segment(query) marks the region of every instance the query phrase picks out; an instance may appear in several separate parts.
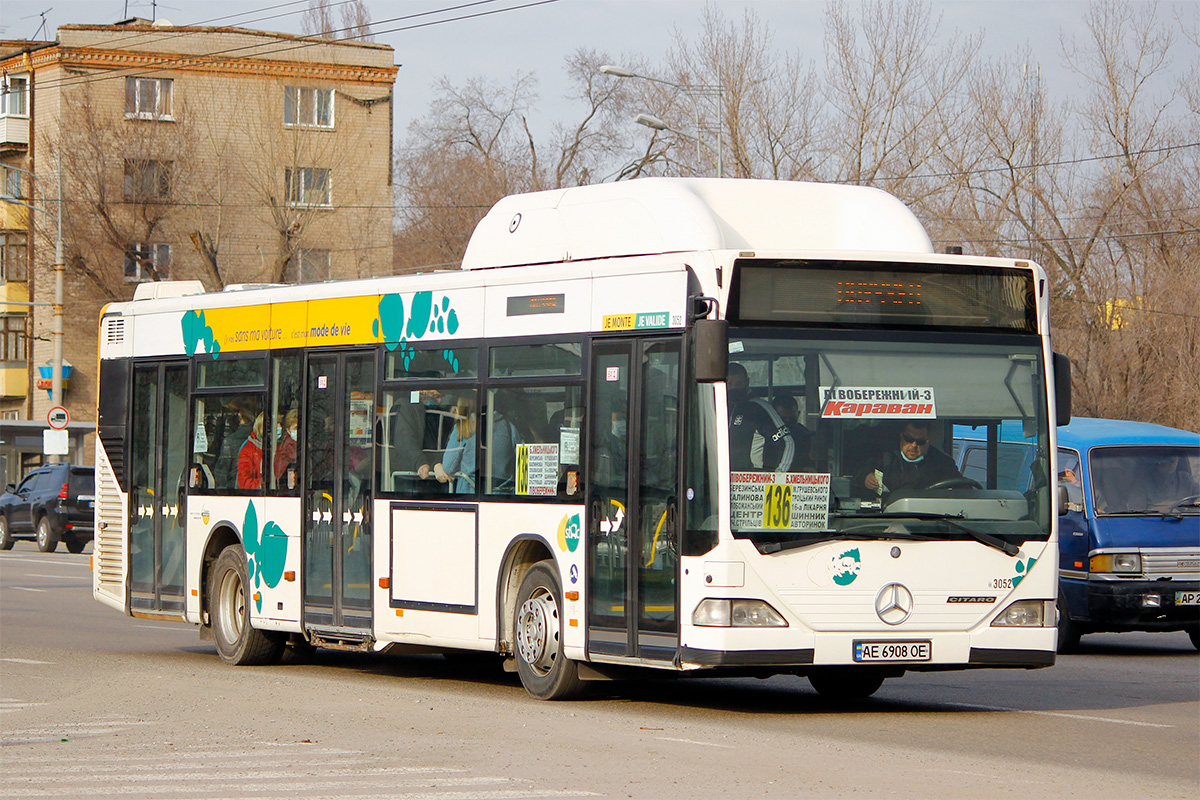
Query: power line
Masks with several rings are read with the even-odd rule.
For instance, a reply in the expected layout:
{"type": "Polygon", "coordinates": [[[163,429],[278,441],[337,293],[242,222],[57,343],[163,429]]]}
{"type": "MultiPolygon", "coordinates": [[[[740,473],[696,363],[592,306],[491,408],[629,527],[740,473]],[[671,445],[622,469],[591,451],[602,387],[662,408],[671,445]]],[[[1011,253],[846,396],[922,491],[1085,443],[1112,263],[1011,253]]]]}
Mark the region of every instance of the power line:
{"type": "MultiPolygon", "coordinates": [[[[166,59],[153,67],[116,69],[105,73],[66,77],[40,84],[38,88],[73,87],[94,82],[162,73],[186,64],[190,67],[211,64],[230,59],[231,54],[252,50],[252,57],[260,58],[312,47],[357,40],[357,35],[341,37],[317,38],[322,34],[306,37],[284,34],[289,37],[289,41],[265,45],[258,43],[166,59]]],[[[461,15],[454,17],[375,31],[374,35],[409,31],[426,27],[509,12],[557,2],[561,0],[533,0],[524,4],[461,15]]],[[[475,1],[381,20],[372,25],[406,21],[495,3],[503,0],[473,0],[475,1]]],[[[190,35],[190,32],[177,32],[177,36],[190,35]]],[[[255,32],[267,35],[271,32],[255,32]]]]}

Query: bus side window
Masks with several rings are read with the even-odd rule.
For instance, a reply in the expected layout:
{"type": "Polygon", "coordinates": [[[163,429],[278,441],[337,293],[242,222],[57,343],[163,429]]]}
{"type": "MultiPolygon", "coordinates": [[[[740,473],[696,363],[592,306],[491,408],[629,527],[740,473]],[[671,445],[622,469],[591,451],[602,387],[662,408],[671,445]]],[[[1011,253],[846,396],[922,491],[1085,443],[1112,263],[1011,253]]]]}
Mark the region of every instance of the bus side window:
{"type": "Polygon", "coordinates": [[[299,476],[298,447],[300,424],[299,404],[300,380],[300,365],[298,356],[284,356],[273,358],[270,420],[264,433],[265,470],[269,489],[279,494],[294,495],[299,493],[299,476]]]}

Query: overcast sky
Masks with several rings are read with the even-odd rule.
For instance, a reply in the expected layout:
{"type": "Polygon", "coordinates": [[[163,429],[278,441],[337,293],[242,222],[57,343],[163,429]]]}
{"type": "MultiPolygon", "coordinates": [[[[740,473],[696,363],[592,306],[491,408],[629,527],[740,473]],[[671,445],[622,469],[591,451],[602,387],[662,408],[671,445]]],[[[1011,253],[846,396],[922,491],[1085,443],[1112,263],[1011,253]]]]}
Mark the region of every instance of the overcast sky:
{"type": "MultiPolygon", "coordinates": [[[[699,30],[704,0],[556,0],[520,9],[536,0],[367,0],[379,42],[393,46],[400,69],[396,84],[396,136],[402,137],[410,121],[426,113],[433,83],[441,75],[458,84],[478,74],[504,79],[517,72],[532,72],[538,77],[542,104],[532,122],[545,133],[553,122],[571,120],[571,107],[561,98],[567,89],[563,66],[565,57],[582,46],[608,54],[616,61],[624,54],[642,54],[652,63],[670,47],[675,29],[689,37],[699,30]],[[396,18],[454,7],[459,9],[406,20],[396,18]],[[501,12],[458,21],[450,18],[497,10],[501,12]],[[408,30],[401,28],[439,20],[444,22],[408,30]]],[[[1035,51],[1050,93],[1069,92],[1074,80],[1060,65],[1060,36],[1082,36],[1086,0],[938,0],[931,5],[942,18],[942,31],[983,32],[985,53],[992,55],[1011,54],[1028,44],[1035,51]]],[[[39,30],[41,11],[46,10],[47,40],[59,24],[109,24],[129,16],[153,17],[150,0],[1,0],[0,38],[32,38],[39,30]]],[[[306,0],[168,0],[156,4],[157,16],[178,25],[200,24],[225,25],[298,33],[306,0]]],[[[745,7],[751,7],[773,33],[777,49],[799,52],[820,63],[825,3],[812,0],[719,0],[716,4],[730,21],[739,20],[745,7]]],[[[1200,5],[1196,0],[1160,3],[1165,20],[1181,9],[1194,18],[1200,5]]]]}

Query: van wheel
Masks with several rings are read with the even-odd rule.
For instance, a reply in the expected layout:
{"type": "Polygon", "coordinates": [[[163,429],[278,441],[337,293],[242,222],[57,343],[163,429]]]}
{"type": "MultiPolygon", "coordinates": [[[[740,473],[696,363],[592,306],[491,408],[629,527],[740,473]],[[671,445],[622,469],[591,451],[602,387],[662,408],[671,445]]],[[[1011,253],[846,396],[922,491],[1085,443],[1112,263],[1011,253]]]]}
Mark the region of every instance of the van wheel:
{"type": "Polygon", "coordinates": [[[210,573],[208,597],[213,633],[218,652],[223,661],[235,666],[268,664],[278,658],[282,644],[279,638],[252,627],[250,621],[246,556],[239,545],[230,545],[221,552],[210,573]]]}
{"type": "Polygon", "coordinates": [[[564,656],[562,642],[561,585],[553,561],[547,560],[535,564],[526,574],[521,582],[517,597],[517,607],[513,622],[513,637],[515,661],[521,682],[530,694],[539,699],[548,700],[568,699],[579,695],[585,687],[579,677],[577,664],[564,656]]]}
{"type": "Polygon", "coordinates": [[[1189,628],[1188,634],[1194,648],[1200,650],[1200,626],[1189,628]]]}
{"type": "Polygon", "coordinates": [[[54,552],[57,547],[59,541],[59,537],[52,529],[46,516],[42,516],[37,523],[36,535],[36,539],[39,550],[44,553],[54,552]]]}
{"type": "Polygon", "coordinates": [[[807,676],[810,683],[821,696],[831,699],[840,700],[864,699],[874,694],[882,685],[886,676],[876,670],[849,667],[812,672],[807,676]]]}
{"type": "Polygon", "coordinates": [[[1079,625],[1071,620],[1064,598],[1060,595],[1057,600],[1056,606],[1058,619],[1057,624],[1057,653],[1064,654],[1073,652],[1078,648],[1082,632],[1079,625]]]}
{"type": "Polygon", "coordinates": [[[0,550],[10,550],[14,545],[15,541],[12,537],[9,528],[8,522],[6,516],[0,515],[0,550]]]}

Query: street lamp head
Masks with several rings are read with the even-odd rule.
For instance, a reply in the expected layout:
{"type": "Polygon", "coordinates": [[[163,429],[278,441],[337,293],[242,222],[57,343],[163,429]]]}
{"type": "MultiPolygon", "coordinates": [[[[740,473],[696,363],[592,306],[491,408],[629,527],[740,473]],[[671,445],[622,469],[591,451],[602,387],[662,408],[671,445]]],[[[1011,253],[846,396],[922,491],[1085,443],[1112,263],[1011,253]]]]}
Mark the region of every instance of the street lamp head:
{"type": "Polygon", "coordinates": [[[634,123],[659,131],[670,130],[669,126],[665,122],[658,118],[648,114],[642,113],[635,116],[634,123]]]}
{"type": "Polygon", "coordinates": [[[599,67],[599,73],[606,74],[625,78],[634,77],[638,77],[635,73],[625,68],[615,65],[607,64],[599,67]]]}

